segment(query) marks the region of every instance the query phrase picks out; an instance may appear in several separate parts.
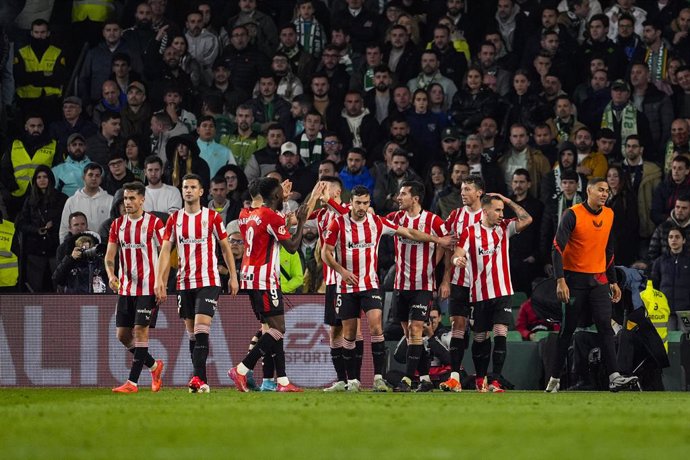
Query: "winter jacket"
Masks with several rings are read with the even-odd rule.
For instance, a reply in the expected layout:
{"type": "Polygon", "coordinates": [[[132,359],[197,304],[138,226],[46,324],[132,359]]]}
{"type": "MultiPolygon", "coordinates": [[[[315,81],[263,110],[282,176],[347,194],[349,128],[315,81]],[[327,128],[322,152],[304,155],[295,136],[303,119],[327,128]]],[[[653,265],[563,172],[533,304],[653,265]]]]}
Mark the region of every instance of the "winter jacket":
{"type": "Polygon", "coordinates": [[[668,254],[668,233],[672,227],[680,227],[683,231],[686,240],[685,249],[688,250],[690,238],[690,219],[684,223],[680,223],[676,218],[673,211],[672,211],[670,216],[655,229],[651,237],[648,254],[648,262],[653,261],[663,254],[668,254]]]}
{"type": "MultiPolygon", "coordinates": [[[[551,167],[545,156],[540,151],[528,147],[527,152],[527,169],[530,174],[531,182],[530,192],[533,197],[538,197],[542,181],[545,175],[550,171],[551,167]]],[[[508,164],[509,158],[513,151],[509,151],[498,160],[499,166],[505,177],[505,170],[508,164]]]]}
{"type": "Polygon", "coordinates": [[[53,191],[48,199],[45,195],[37,202],[32,202],[31,189],[36,187],[36,174],[32,178],[31,187],[23,206],[16,220],[16,229],[23,234],[22,249],[22,255],[38,255],[50,258],[54,257],[59,243],[59,223],[67,196],[55,189],[55,177],[48,167],[41,165],[36,168],[36,173],[43,172],[47,173],[49,180],[49,188],[53,191]],[[45,234],[41,234],[40,229],[44,228],[48,222],[52,222],[52,226],[45,234]]]}
{"type": "Polygon", "coordinates": [[[690,275],[690,255],[685,251],[679,254],[665,254],[656,259],[652,267],[651,278],[655,288],[663,292],[666,296],[672,312],[682,310],[690,310],[690,275]]]}
{"type": "MultiPolygon", "coordinates": [[[[362,147],[369,152],[376,146],[381,135],[379,125],[374,115],[370,113],[365,108],[365,112],[362,116],[358,128],[359,136],[361,143],[360,147],[362,147]]],[[[350,127],[348,119],[352,120],[358,117],[349,117],[343,108],[340,118],[336,121],[335,126],[329,127],[335,131],[339,139],[343,146],[342,151],[347,152],[353,145],[355,137],[350,127]]]]}
{"type": "Polygon", "coordinates": [[[77,211],[83,212],[86,216],[89,229],[99,229],[103,222],[107,219],[109,215],[113,197],[102,189],[100,188],[94,196],[87,195],[82,187],[74,195],[68,198],[64,206],[60,223],[59,236],[61,243],[69,232],[69,215],[77,211]]]}
{"type": "Polygon", "coordinates": [[[506,108],[501,126],[506,133],[510,126],[516,123],[522,124],[527,127],[531,133],[535,126],[543,120],[536,119],[537,109],[542,103],[538,95],[533,93],[529,92],[524,95],[519,96],[513,89],[501,100],[506,108]]]}
{"type": "Polygon", "coordinates": [[[645,115],[648,121],[652,144],[648,148],[658,153],[655,157],[659,157],[659,154],[664,151],[665,143],[670,137],[671,124],[674,118],[674,110],[672,101],[667,95],[658,89],[653,84],[649,84],[643,99],[641,110],[645,115]]]}
{"type": "Polygon", "coordinates": [[[630,190],[624,194],[610,195],[607,205],[614,211],[614,219],[612,229],[612,233],[614,237],[614,255],[617,263],[628,266],[635,262],[638,258],[639,236],[639,217],[636,197],[630,190]]]}
{"type": "Polygon", "coordinates": [[[250,46],[242,50],[237,50],[232,45],[228,45],[223,51],[221,58],[232,71],[231,76],[231,82],[232,86],[241,90],[246,94],[251,94],[253,88],[260,75],[270,71],[270,63],[268,59],[264,54],[250,46]]]}
{"type": "Polygon", "coordinates": [[[669,177],[668,177],[655,188],[653,193],[650,217],[654,224],[659,225],[668,217],[675,206],[676,199],[682,196],[687,195],[690,190],[690,175],[682,183],[678,184],[669,177]]]}
{"type": "Polygon", "coordinates": [[[374,179],[370,173],[368,168],[363,167],[358,174],[351,174],[348,169],[345,167],[340,171],[339,176],[343,183],[343,188],[348,191],[350,191],[357,185],[363,185],[368,188],[373,196],[375,185],[374,179]]]}
{"type": "Polygon", "coordinates": [[[139,72],[143,72],[143,65],[141,59],[141,51],[123,37],[115,49],[112,52],[103,40],[86,53],[79,77],[79,95],[82,99],[85,105],[91,105],[97,102],[101,98],[102,86],[105,81],[109,79],[112,72],[112,62],[113,56],[117,53],[125,53],[130,57],[132,70],[139,72]]]}
{"type": "Polygon", "coordinates": [[[79,133],[86,139],[94,135],[98,132],[98,128],[95,123],[81,116],[73,126],[63,119],[53,122],[49,125],[49,134],[52,139],[56,139],[58,143],[56,152],[57,152],[61,159],[67,150],[67,140],[69,136],[75,133],[79,133]]]}
{"type": "Polygon", "coordinates": [[[448,119],[444,114],[427,111],[426,113],[420,114],[412,111],[405,115],[410,129],[410,136],[414,138],[417,143],[435,151],[441,148],[441,134],[443,130],[448,124],[448,119]]]}
{"type": "Polygon", "coordinates": [[[279,149],[273,149],[267,146],[256,151],[249,157],[244,170],[246,176],[249,181],[265,176],[268,173],[275,170],[280,153],[279,149]]]}
{"type": "Polygon", "coordinates": [[[467,133],[472,133],[477,129],[483,118],[489,117],[496,118],[498,107],[498,96],[490,89],[482,87],[477,94],[471,94],[468,90],[464,89],[457,92],[453,98],[450,111],[455,124],[467,133]]]}

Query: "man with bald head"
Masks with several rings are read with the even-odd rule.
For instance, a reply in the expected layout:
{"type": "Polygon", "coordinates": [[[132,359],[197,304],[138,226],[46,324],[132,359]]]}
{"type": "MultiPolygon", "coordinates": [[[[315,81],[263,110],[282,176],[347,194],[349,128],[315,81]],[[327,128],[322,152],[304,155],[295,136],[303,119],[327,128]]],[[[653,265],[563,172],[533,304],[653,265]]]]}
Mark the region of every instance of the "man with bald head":
{"type": "Polygon", "coordinates": [[[111,112],[120,113],[127,103],[126,95],[122,92],[116,82],[112,80],[106,80],[102,85],[102,98],[94,108],[92,118],[94,123],[99,127],[105,112],[111,112]]]}

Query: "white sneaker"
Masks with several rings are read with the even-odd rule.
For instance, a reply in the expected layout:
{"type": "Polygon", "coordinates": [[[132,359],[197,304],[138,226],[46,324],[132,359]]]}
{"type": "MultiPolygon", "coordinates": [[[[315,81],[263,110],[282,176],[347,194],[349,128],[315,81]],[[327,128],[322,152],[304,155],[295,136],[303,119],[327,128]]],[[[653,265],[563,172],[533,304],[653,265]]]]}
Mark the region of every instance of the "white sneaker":
{"type": "Polygon", "coordinates": [[[361,387],[361,383],[357,379],[348,381],[347,387],[347,391],[350,392],[359,392],[361,387]]]}
{"type": "Polygon", "coordinates": [[[374,392],[386,392],[390,389],[389,388],[387,384],[383,378],[376,378],[373,383],[373,388],[372,388],[374,392]]]}
{"type": "Polygon", "coordinates": [[[560,385],[560,379],[555,378],[551,377],[549,381],[545,390],[546,393],[555,393],[559,391],[560,385]]]}
{"type": "Polygon", "coordinates": [[[612,392],[617,392],[624,389],[632,388],[638,384],[638,376],[624,376],[619,374],[619,375],[612,379],[609,384],[609,390],[612,392]]]}
{"type": "Polygon", "coordinates": [[[347,391],[348,387],[347,383],[343,381],[337,381],[334,383],[329,387],[323,389],[324,392],[342,392],[347,391]]]}
{"type": "Polygon", "coordinates": [[[197,392],[200,393],[210,393],[210,388],[208,384],[204,384],[200,386],[197,392]]]}

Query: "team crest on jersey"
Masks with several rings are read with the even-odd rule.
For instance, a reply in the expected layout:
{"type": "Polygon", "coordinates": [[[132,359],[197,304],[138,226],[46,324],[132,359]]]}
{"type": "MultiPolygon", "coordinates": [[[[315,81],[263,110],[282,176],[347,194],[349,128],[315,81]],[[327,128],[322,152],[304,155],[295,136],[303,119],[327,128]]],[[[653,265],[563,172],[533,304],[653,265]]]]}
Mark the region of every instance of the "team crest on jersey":
{"type": "Polygon", "coordinates": [[[329,238],[331,233],[333,233],[329,230],[325,230],[327,231],[324,231],[323,236],[324,239],[328,239],[329,238]]]}
{"type": "Polygon", "coordinates": [[[280,226],[278,229],[278,233],[282,235],[284,235],[286,232],[285,226],[280,226]]]}
{"type": "Polygon", "coordinates": [[[208,225],[208,221],[206,220],[202,220],[201,225],[202,223],[202,227],[206,227],[208,225]]]}

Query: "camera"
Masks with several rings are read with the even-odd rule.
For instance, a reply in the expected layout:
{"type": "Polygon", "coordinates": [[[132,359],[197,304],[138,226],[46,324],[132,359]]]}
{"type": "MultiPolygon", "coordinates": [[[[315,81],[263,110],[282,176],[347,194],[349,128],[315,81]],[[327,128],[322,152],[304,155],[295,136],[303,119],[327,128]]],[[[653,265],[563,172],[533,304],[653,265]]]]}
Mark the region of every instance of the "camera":
{"type": "Polygon", "coordinates": [[[81,253],[83,258],[90,260],[102,258],[105,256],[107,245],[102,243],[90,248],[80,248],[81,253]]]}

